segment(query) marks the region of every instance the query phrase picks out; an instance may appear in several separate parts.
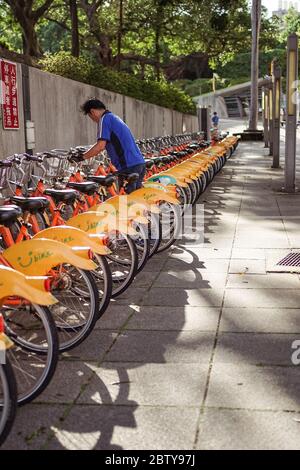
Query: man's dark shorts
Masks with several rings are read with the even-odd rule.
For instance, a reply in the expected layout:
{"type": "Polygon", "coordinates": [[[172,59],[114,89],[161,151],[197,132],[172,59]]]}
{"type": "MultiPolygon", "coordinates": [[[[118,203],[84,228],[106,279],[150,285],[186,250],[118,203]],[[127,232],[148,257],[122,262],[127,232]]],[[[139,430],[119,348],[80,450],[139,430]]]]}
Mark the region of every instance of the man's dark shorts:
{"type": "Polygon", "coordinates": [[[123,174],[126,174],[139,173],[139,180],[131,184],[127,185],[126,192],[129,194],[135,190],[141,188],[142,186],[143,180],[146,173],[146,165],[144,164],[140,164],[127,168],[123,170],[122,171],[123,174]]]}

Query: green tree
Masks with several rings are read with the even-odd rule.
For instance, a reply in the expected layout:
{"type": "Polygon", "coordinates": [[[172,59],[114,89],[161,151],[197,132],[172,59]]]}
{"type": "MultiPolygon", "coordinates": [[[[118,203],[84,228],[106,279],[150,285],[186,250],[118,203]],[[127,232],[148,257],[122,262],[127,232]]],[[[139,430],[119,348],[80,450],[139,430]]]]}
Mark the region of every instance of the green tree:
{"type": "Polygon", "coordinates": [[[26,56],[38,57],[42,55],[36,31],[36,24],[47,12],[54,0],[46,0],[42,1],[34,0],[4,0],[6,4],[10,7],[15,19],[20,26],[22,32],[23,46],[23,51],[26,56]]]}
{"type": "Polygon", "coordinates": [[[0,0],[0,44],[3,46],[16,52],[22,52],[23,45],[22,40],[21,29],[19,25],[16,21],[10,8],[4,1],[5,0],[0,0]]]}
{"type": "MultiPolygon", "coordinates": [[[[138,75],[143,78],[164,80],[163,69],[171,60],[194,53],[202,53],[209,58],[211,66],[215,69],[220,64],[225,64],[242,52],[248,52],[251,46],[251,21],[248,0],[123,0],[122,23],[120,27],[120,0],[0,0],[0,29],[2,40],[15,50],[19,50],[23,47],[21,38],[24,33],[21,17],[30,18],[34,15],[35,20],[31,22],[31,32],[27,36],[25,51],[38,57],[42,52],[54,53],[61,50],[70,51],[75,56],[81,55],[85,57],[94,58],[100,63],[106,66],[138,75]]],[[[262,50],[268,50],[278,46],[278,35],[276,21],[268,19],[263,13],[261,44],[262,50]]]]}
{"type": "Polygon", "coordinates": [[[287,39],[289,35],[296,32],[300,35],[300,14],[295,8],[291,7],[292,8],[289,8],[288,12],[285,16],[281,21],[280,24],[281,28],[280,41],[284,44],[286,44],[287,39]]]}

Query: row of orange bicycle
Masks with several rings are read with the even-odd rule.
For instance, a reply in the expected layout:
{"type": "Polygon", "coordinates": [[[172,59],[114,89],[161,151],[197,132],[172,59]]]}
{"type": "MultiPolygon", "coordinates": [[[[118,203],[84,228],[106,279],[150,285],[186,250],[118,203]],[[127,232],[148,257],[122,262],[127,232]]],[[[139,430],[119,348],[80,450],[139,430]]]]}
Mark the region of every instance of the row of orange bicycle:
{"type": "Polygon", "coordinates": [[[126,175],[116,171],[104,153],[88,162],[77,163],[77,157],[86,148],[56,149],[34,155],[19,154],[0,161],[1,204],[0,209],[0,294],[1,304],[0,327],[0,446],[4,441],[12,426],[18,405],[23,405],[35,399],[47,386],[53,377],[60,353],[72,349],[88,337],[106,310],[111,300],[125,291],[152,256],[169,248],[178,238],[181,219],[187,208],[194,204],[237,147],[238,138],[227,136],[213,144],[203,141],[201,134],[183,134],[139,141],[139,145],[145,157],[147,170],[143,187],[128,195],[125,188],[138,178],[134,173],[126,175]]]}

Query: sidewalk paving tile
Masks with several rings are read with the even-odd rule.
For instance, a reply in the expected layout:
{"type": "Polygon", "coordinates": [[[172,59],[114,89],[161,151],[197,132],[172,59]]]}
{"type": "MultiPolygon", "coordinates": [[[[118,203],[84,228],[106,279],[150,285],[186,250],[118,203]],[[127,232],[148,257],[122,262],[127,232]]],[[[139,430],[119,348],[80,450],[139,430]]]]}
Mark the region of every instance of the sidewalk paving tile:
{"type": "Polygon", "coordinates": [[[299,336],[294,334],[280,334],[272,333],[268,334],[262,333],[228,333],[222,332],[219,337],[217,347],[214,358],[214,363],[232,363],[262,365],[280,365],[293,366],[292,357],[294,350],[292,347],[294,341],[299,339],[299,336]]]}
{"type": "Polygon", "coordinates": [[[288,292],[284,289],[271,289],[266,288],[262,289],[228,289],[225,293],[224,307],[260,307],[271,308],[269,307],[278,308],[298,308],[300,304],[300,293],[299,289],[288,289],[288,292]]]}
{"type": "Polygon", "coordinates": [[[300,309],[276,308],[261,308],[253,307],[249,308],[245,307],[243,308],[223,308],[220,326],[220,331],[237,332],[254,332],[277,333],[291,333],[296,335],[300,335],[300,309]]]}
{"type": "Polygon", "coordinates": [[[136,331],[128,330],[118,337],[118,341],[114,345],[105,357],[105,361],[110,361],[119,362],[121,358],[125,362],[156,363],[194,363],[196,361],[200,363],[208,363],[211,354],[214,338],[214,333],[193,331],[136,331]]]}
{"type": "Polygon", "coordinates": [[[276,367],[272,366],[260,367],[251,365],[227,364],[214,364],[210,378],[209,389],[206,406],[211,407],[233,408],[234,409],[243,408],[261,410],[287,410],[300,412],[300,376],[297,366],[285,367],[276,367]]]}
{"type": "Polygon", "coordinates": [[[106,362],[101,367],[96,369],[90,384],[86,387],[79,399],[77,403],[84,404],[107,404],[128,405],[128,402],[135,402],[140,406],[199,406],[203,398],[205,388],[208,369],[208,364],[181,364],[179,369],[178,364],[128,363],[112,363],[106,362]]]}
{"type": "Polygon", "coordinates": [[[220,307],[192,307],[194,306],[177,307],[141,306],[136,308],[139,310],[130,318],[126,326],[126,330],[139,330],[186,331],[194,330],[203,331],[215,331],[216,329],[220,312],[220,307]]]}
{"type": "Polygon", "coordinates": [[[235,410],[207,409],[202,417],[198,444],[196,449],[203,450],[279,450],[300,450],[299,429],[300,413],[276,412],[267,412],[248,410],[235,410]]]}
{"type": "Polygon", "coordinates": [[[213,289],[209,288],[197,289],[177,289],[175,290],[163,288],[152,288],[145,296],[143,299],[143,305],[166,306],[184,306],[186,305],[204,307],[204,306],[213,307],[221,306],[224,292],[224,289],[213,289]]]}
{"type": "Polygon", "coordinates": [[[188,450],[192,448],[193,444],[198,414],[198,408],[150,407],[144,407],[133,403],[128,406],[90,406],[84,405],[74,407],[64,422],[54,426],[55,436],[48,444],[47,449],[58,450],[64,449],[73,450],[146,450],[152,449],[159,450],[188,450]]]}

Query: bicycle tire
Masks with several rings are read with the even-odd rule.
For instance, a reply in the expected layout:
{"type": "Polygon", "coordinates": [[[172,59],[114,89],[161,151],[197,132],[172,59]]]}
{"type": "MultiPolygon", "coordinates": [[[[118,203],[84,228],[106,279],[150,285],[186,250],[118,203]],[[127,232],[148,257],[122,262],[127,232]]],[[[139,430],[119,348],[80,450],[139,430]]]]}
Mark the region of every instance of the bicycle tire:
{"type": "Polygon", "coordinates": [[[109,304],[111,299],[113,286],[112,279],[112,275],[109,266],[108,262],[105,257],[94,253],[93,261],[99,266],[93,273],[97,286],[99,294],[99,312],[98,319],[102,316],[106,310],[109,304]]]}
{"type": "Polygon", "coordinates": [[[64,270],[69,269],[67,282],[69,283],[68,289],[65,288],[52,290],[53,295],[57,298],[59,302],[49,307],[49,308],[54,319],[58,334],[59,340],[59,351],[64,352],[74,348],[90,335],[94,328],[95,324],[99,317],[99,293],[96,281],[92,273],[69,265],[63,264],[64,270]]]}
{"type": "Polygon", "coordinates": [[[160,216],[161,215],[152,213],[151,215],[150,213],[149,230],[149,235],[150,247],[149,258],[150,258],[158,251],[162,238],[162,229],[160,221],[160,216]]]}
{"type": "Polygon", "coordinates": [[[197,199],[198,195],[198,190],[196,180],[193,180],[189,185],[191,191],[192,197],[192,202],[191,200],[192,205],[194,205],[197,199]]]}
{"type": "Polygon", "coordinates": [[[121,240],[115,238],[117,237],[112,238],[112,234],[110,234],[108,247],[112,249],[112,253],[106,256],[112,276],[112,299],[122,294],[130,285],[133,281],[136,275],[138,266],[138,254],[136,246],[130,236],[118,232],[116,235],[122,237],[121,240]],[[127,249],[123,249],[120,246],[120,240],[122,243],[124,248],[125,243],[127,245],[127,249]],[[123,273],[120,273],[122,269],[123,273]]]}
{"type": "Polygon", "coordinates": [[[47,228],[48,227],[44,214],[40,212],[37,212],[35,215],[40,231],[41,231],[47,228]]]}
{"type": "Polygon", "coordinates": [[[206,188],[207,184],[207,178],[205,172],[203,172],[200,178],[202,184],[201,185],[201,191],[200,195],[203,194],[206,188]]]}
{"type": "Polygon", "coordinates": [[[187,208],[187,207],[191,205],[192,198],[192,194],[189,184],[187,187],[183,188],[184,192],[186,195],[187,205],[186,203],[183,209],[184,212],[187,208]]]}
{"type": "Polygon", "coordinates": [[[202,183],[201,176],[199,176],[195,182],[197,193],[196,201],[195,201],[196,203],[199,198],[201,194],[202,190],[202,183]]]}
{"type": "Polygon", "coordinates": [[[185,193],[184,188],[178,185],[176,185],[176,190],[182,211],[183,211],[184,206],[188,204],[187,194],[185,193]]]}
{"type": "Polygon", "coordinates": [[[5,364],[0,364],[0,446],[3,444],[11,430],[15,419],[17,407],[17,389],[16,380],[13,371],[13,369],[9,361],[7,358],[5,364]]]}
{"type": "Polygon", "coordinates": [[[138,259],[137,273],[143,269],[147,262],[150,255],[151,240],[148,234],[148,230],[149,224],[147,225],[134,222],[132,227],[138,232],[138,236],[131,236],[131,237],[135,244],[137,249],[138,259]]]}
{"type": "Polygon", "coordinates": [[[162,221],[164,212],[165,213],[167,212],[163,208],[168,207],[173,214],[173,220],[170,218],[172,225],[168,234],[164,229],[164,224],[162,224],[162,237],[161,242],[156,253],[160,253],[170,248],[178,238],[181,227],[181,212],[179,206],[174,205],[168,202],[160,203],[161,212],[160,217],[162,221]]]}
{"type": "Polygon", "coordinates": [[[18,405],[23,405],[35,399],[47,386],[51,380],[55,372],[58,360],[59,354],[58,336],[54,321],[48,308],[35,304],[30,304],[30,307],[34,309],[35,318],[39,318],[45,333],[45,338],[46,342],[42,345],[37,343],[37,328],[32,334],[31,342],[20,336],[20,322],[14,327],[19,329],[12,330],[12,320],[7,318],[7,309],[2,309],[5,320],[6,327],[5,332],[11,339],[15,343],[15,347],[11,348],[7,351],[7,356],[13,369],[17,384],[17,399],[18,405]],[[42,372],[38,378],[33,379],[33,371],[37,371],[38,368],[36,362],[40,368],[42,357],[46,358],[44,362],[45,366],[42,372]],[[26,366],[27,370],[21,370],[22,361],[26,366]],[[32,342],[34,337],[35,343],[32,342]],[[27,368],[31,366],[30,370],[27,368]]]}

